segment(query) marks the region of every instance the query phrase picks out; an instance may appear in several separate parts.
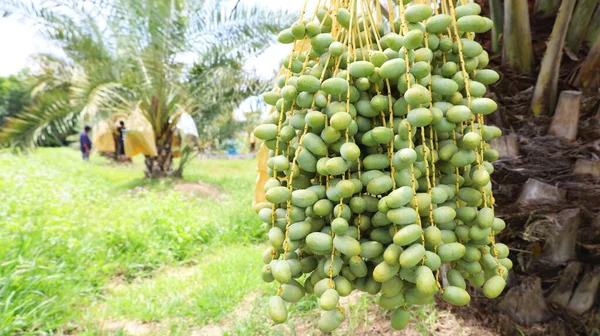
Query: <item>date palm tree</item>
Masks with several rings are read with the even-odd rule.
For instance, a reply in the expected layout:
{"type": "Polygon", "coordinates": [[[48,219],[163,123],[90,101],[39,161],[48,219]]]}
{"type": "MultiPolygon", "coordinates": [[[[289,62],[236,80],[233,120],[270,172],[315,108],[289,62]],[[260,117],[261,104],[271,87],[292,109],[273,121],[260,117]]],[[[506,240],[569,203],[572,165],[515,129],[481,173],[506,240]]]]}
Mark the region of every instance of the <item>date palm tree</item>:
{"type": "Polygon", "coordinates": [[[57,127],[71,124],[76,120],[93,123],[114,113],[129,113],[141,112],[152,126],[158,156],[145,156],[146,176],[151,177],[163,177],[182,170],[173,168],[171,145],[179,116],[183,114],[221,113],[224,109],[207,107],[227,106],[261,90],[263,84],[254,73],[245,71],[241,65],[243,60],[264,50],[273,39],[274,33],[290,23],[290,16],[257,6],[245,6],[238,1],[234,7],[218,0],[122,0],[106,1],[98,0],[82,1],[74,0],[34,2],[25,5],[18,0],[1,5],[6,14],[21,15],[37,23],[42,34],[64,51],[64,57],[40,56],[42,69],[33,79],[31,94],[39,103],[13,118],[7,119],[0,133],[0,140],[20,146],[34,145],[41,137],[66,131],[68,127],[57,127]],[[189,85],[190,59],[203,69],[200,74],[196,71],[194,85],[189,85]]]}

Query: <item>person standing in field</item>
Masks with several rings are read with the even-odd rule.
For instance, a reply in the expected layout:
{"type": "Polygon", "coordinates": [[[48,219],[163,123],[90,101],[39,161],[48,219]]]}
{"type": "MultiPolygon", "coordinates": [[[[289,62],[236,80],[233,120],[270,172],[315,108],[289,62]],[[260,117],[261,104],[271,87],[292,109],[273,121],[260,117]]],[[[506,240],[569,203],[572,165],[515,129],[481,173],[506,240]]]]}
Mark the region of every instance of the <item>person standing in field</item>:
{"type": "Polygon", "coordinates": [[[79,141],[80,139],[80,149],[82,153],[83,159],[87,161],[89,160],[89,157],[92,146],[92,144],[91,140],[89,136],[89,132],[91,131],[91,127],[87,125],[83,128],[85,129],[80,134],[79,141]]]}
{"type": "Polygon", "coordinates": [[[117,128],[118,140],[119,141],[118,146],[118,153],[117,153],[119,161],[124,162],[125,160],[125,149],[124,145],[126,129],[125,126],[124,121],[120,120],[122,121],[119,121],[119,127],[117,128]]]}

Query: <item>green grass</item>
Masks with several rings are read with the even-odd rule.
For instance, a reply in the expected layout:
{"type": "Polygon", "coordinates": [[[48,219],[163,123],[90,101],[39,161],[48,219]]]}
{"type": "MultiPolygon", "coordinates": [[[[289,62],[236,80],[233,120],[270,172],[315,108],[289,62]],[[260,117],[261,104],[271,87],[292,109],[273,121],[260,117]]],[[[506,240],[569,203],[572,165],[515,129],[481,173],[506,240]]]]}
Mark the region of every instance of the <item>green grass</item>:
{"type": "Polygon", "coordinates": [[[116,289],[114,294],[109,296],[93,315],[101,316],[102,320],[135,319],[146,321],[191,318],[194,325],[200,325],[212,321],[217,321],[229,312],[229,308],[235,306],[244,296],[248,292],[248,288],[257,288],[264,285],[255,267],[256,261],[260,259],[260,250],[255,246],[242,246],[228,246],[216,248],[202,257],[198,265],[187,268],[178,268],[166,270],[153,278],[135,281],[131,284],[120,289],[116,289]]]}
{"type": "MultiPolygon", "coordinates": [[[[206,334],[206,328],[215,328],[226,335],[273,335],[318,334],[316,323],[321,313],[315,295],[310,295],[288,308],[291,318],[283,325],[273,326],[266,310],[267,299],[276,292],[276,284],[263,284],[260,275],[264,237],[260,222],[251,210],[256,162],[252,160],[216,161],[194,161],[184,175],[187,181],[212,183],[223,192],[218,199],[185,195],[173,189],[175,180],[146,181],[143,177],[143,164],[139,159],[131,166],[117,166],[102,158],[93,157],[90,163],[83,162],[76,150],[63,149],[40,149],[27,156],[0,155],[0,335],[138,335],[130,327],[141,328],[151,335],[190,335],[197,331],[206,334]]],[[[374,325],[388,325],[390,313],[377,308],[375,297],[359,294],[345,305],[347,321],[334,335],[351,335],[364,332],[374,325]]],[[[429,306],[414,310],[411,328],[424,335],[435,333],[439,318],[446,318],[450,315],[429,306]]]]}
{"type": "MultiPolygon", "coordinates": [[[[32,155],[18,157],[8,154],[0,155],[0,309],[0,334],[35,334],[47,331],[58,333],[85,328],[79,324],[83,315],[90,315],[88,308],[103,300],[103,289],[116,277],[124,278],[126,282],[150,277],[158,270],[165,267],[199,263],[198,258],[210,255],[217,249],[230,250],[221,246],[259,242],[263,236],[260,224],[250,208],[255,172],[255,161],[194,161],[184,179],[217,184],[224,193],[219,200],[190,197],[169,189],[172,182],[145,182],[141,165],[118,167],[101,158],[93,158],[90,163],[82,162],[78,152],[68,149],[39,149],[32,155]]],[[[167,315],[166,311],[156,313],[149,307],[136,312],[136,316],[148,321],[167,315]]],[[[247,262],[259,252],[248,245],[239,257],[247,262]]],[[[116,304],[123,315],[131,311],[116,298],[108,298],[107,305],[116,304]]],[[[214,318],[222,315],[226,308],[209,308],[205,315],[214,318]]],[[[247,292],[260,280],[245,269],[242,275],[251,278],[247,292]]],[[[190,306],[187,313],[195,316],[204,306],[190,306]]],[[[227,257],[235,261],[239,265],[234,254],[227,257]]]]}

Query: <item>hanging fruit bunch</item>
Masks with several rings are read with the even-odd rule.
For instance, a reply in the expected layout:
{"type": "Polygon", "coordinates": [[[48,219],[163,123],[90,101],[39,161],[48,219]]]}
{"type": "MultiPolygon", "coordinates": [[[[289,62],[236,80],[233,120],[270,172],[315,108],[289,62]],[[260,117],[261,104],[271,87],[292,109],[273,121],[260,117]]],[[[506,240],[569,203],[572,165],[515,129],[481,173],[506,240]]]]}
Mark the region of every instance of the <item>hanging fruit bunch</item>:
{"type": "Polygon", "coordinates": [[[495,71],[487,69],[488,55],[473,36],[491,29],[492,21],[480,15],[481,7],[474,3],[388,1],[389,14],[384,18],[377,0],[331,0],[307,17],[304,9],[298,21],[278,35],[279,42],[293,44],[293,50],[282,62],[282,71],[273,90],[264,94],[264,101],[274,109],[253,132],[270,151],[267,163],[270,178],[264,185],[266,201],[255,204],[255,209],[267,229],[270,246],[264,253],[263,280],[279,283],[278,291],[269,301],[269,315],[278,324],[288,319],[287,304],[297,302],[309,292],[317,295],[323,313],[318,323],[319,329],[327,333],[337,328],[346,317],[338,299],[356,290],[379,296],[379,306],[393,311],[392,328],[401,329],[409,323],[408,307],[432,302],[435,295],[454,305],[463,306],[471,301],[465,283],[482,288],[485,297],[496,298],[503,291],[508,273],[512,266],[506,245],[495,242],[494,235],[505,228],[504,220],[495,217],[490,178],[498,153],[486,142],[501,135],[499,128],[484,125],[484,116],[497,110],[497,103],[484,96],[487,86],[500,78],[495,71]],[[446,275],[449,285],[443,288],[440,283],[440,267],[445,264],[451,265],[446,275]]]}

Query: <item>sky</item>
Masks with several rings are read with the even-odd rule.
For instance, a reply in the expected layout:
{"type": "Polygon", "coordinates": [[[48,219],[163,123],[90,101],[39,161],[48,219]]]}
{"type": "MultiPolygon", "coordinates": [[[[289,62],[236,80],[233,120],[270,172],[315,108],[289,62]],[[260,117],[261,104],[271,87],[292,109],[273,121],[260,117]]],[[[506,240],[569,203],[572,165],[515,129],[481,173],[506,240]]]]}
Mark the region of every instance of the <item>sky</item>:
{"type": "Polygon", "coordinates": [[[0,56],[0,76],[6,76],[17,73],[20,70],[32,64],[28,59],[30,55],[41,52],[46,52],[52,49],[50,45],[40,37],[36,35],[36,28],[18,21],[15,17],[0,18],[0,45],[3,46],[0,56]]]}
{"type": "MultiPolygon", "coordinates": [[[[22,68],[35,66],[29,57],[33,54],[44,52],[57,53],[57,49],[41,37],[36,32],[36,27],[12,16],[0,18],[0,46],[2,46],[0,53],[0,76],[6,76],[18,73],[22,68]]],[[[249,60],[246,65],[249,68],[255,68],[266,74],[270,74],[276,69],[278,69],[280,60],[290,51],[290,45],[274,45],[266,50],[263,54],[249,60]]],[[[299,15],[304,4],[304,0],[242,0],[242,3],[251,4],[259,4],[263,6],[275,9],[283,9],[299,15]]],[[[317,6],[317,0],[308,0],[307,8],[312,11],[317,6]]],[[[186,57],[184,58],[193,61],[193,57],[186,57]]],[[[226,0],[227,2],[235,3],[235,0],[226,0]]]]}
{"type": "MultiPolygon", "coordinates": [[[[41,52],[46,53],[61,54],[60,50],[38,35],[36,27],[13,16],[0,17],[0,56],[0,76],[6,76],[14,74],[25,68],[36,68],[30,56],[41,52]]],[[[261,54],[248,60],[244,66],[248,69],[255,69],[266,77],[270,77],[274,72],[279,70],[281,59],[291,51],[291,45],[283,45],[276,42],[261,54]]],[[[268,8],[286,10],[299,16],[304,5],[304,0],[241,0],[243,4],[251,5],[258,4],[268,8]]],[[[244,101],[234,112],[235,119],[244,119],[244,112],[253,110],[260,105],[261,97],[252,97],[244,101]]],[[[307,13],[313,13],[319,2],[318,0],[307,0],[307,13]]],[[[192,53],[181,54],[180,60],[191,64],[195,60],[192,53]]],[[[233,6],[237,0],[221,0],[233,6]]]]}

